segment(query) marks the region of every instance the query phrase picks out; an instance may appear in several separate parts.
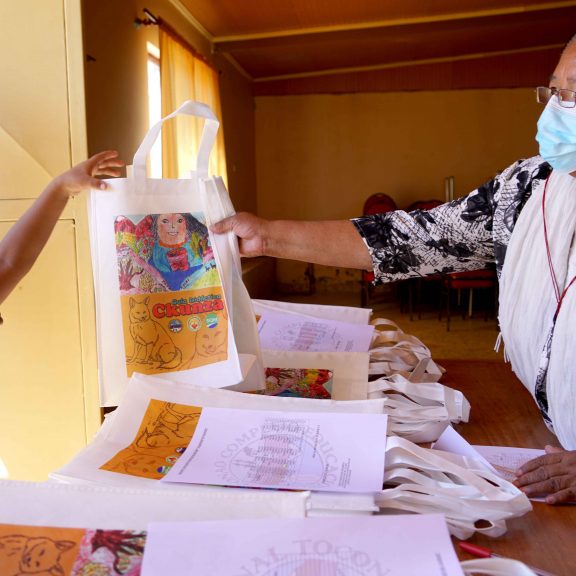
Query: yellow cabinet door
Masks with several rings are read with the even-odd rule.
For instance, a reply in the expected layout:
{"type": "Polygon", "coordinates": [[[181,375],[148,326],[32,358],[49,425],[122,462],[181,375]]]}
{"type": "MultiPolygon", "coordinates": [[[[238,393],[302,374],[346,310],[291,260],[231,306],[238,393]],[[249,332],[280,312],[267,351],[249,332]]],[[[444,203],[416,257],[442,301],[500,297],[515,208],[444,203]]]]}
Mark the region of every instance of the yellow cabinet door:
{"type": "MultiPolygon", "coordinates": [[[[74,222],[71,218],[58,221],[51,239],[32,270],[2,305],[0,310],[5,321],[0,328],[0,359],[1,373],[0,396],[0,454],[10,478],[43,480],[48,473],[66,462],[86,444],[86,423],[84,401],[74,222]]],[[[12,224],[3,220],[0,224],[0,236],[4,236],[12,224]]]]}
{"type": "MultiPolygon", "coordinates": [[[[0,307],[5,320],[0,329],[0,457],[12,479],[44,480],[50,471],[62,465],[84,446],[99,425],[93,300],[84,197],[70,202],[46,248],[30,273],[0,307]]],[[[0,16],[6,24],[0,37],[0,74],[4,83],[0,95],[0,238],[4,235],[51,179],[86,157],[81,0],[20,0],[1,3],[0,16]]]]}

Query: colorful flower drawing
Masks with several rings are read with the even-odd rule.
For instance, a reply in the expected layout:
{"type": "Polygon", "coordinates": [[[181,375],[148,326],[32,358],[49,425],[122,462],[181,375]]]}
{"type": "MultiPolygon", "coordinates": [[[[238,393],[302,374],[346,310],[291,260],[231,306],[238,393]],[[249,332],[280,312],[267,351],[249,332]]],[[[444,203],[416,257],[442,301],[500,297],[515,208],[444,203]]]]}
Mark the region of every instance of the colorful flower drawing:
{"type": "Polygon", "coordinates": [[[333,374],[331,370],[325,369],[297,369],[275,368],[266,368],[266,389],[260,393],[267,395],[276,396],[327,399],[331,399],[331,389],[333,374]]]}

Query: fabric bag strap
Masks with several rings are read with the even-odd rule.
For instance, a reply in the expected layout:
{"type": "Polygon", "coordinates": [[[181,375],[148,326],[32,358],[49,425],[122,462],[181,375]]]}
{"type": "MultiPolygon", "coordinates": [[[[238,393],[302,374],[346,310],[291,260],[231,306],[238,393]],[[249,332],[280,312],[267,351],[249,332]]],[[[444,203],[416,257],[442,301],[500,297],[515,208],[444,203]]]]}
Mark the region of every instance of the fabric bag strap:
{"type": "Polygon", "coordinates": [[[183,103],[177,110],[162,119],[152,126],[142,141],[133,159],[133,179],[138,182],[143,182],[146,177],[146,161],[151,149],[159,135],[164,122],[178,115],[187,115],[206,119],[205,120],[196,163],[196,171],[200,177],[206,177],[208,174],[208,167],[209,157],[214,144],[219,126],[219,122],[210,108],[205,104],[189,100],[183,103]]]}
{"type": "Polygon", "coordinates": [[[536,576],[538,575],[524,564],[514,559],[502,558],[485,558],[465,561],[461,562],[461,566],[467,576],[477,575],[498,576],[536,576]]]}
{"type": "Polygon", "coordinates": [[[389,437],[386,446],[385,485],[394,488],[386,488],[376,496],[380,508],[422,513],[444,513],[451,534],[463,539],[470,537],[474,532],[479,532],[496,538],[506,532],[506,519],[519,516],[532,509],[527,496],[512,484],[493,474],[476,461],[456,455],[423,448],[399,437],[389,437]]]}

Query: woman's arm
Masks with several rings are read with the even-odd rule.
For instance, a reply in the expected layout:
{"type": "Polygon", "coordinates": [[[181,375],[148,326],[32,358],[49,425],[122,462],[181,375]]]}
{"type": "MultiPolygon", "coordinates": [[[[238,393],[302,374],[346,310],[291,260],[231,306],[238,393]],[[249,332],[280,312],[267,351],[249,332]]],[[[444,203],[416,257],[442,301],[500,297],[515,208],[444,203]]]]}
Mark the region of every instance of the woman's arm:
{"type": "Polygon", "coordinates": [[[48,240],[59,217],[67,204],[68,198],[77,194],[81,191],[92,187],[102,189],[106,188],[106,183],[94,177],[103,175],[118,176],[120,167],[124,165],[117,157],[117,151],[107,151],[98,154],[68,170],[51,181],[34,203],[12,227],[0,243],[0,304],[6,298],[17,284],[29,271],[48,240]]]}
{"type": "Polygon", "coordinates": [[[216,233],[234,232],[239,240],[240,255],[250,257],[261,255],[297,260],[324,265],[372,270],[372,263],[368,248],[350,221],[312,221],[266,220],[247,213],[239,213],[213,225],[211,230],[216,233]]]}

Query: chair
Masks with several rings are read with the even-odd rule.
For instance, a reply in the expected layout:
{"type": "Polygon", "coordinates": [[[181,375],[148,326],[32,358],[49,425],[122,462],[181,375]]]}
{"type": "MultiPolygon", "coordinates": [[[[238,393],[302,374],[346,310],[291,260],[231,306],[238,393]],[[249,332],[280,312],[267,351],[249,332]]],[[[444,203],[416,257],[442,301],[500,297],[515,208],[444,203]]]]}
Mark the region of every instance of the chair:
{"type": "MultiPolygon", "coordinates": [[[[495,269],[491,268],[467,272],[453,273],[445,275],[443,284],[445,295],[447,326],[446,324],[447,331],[450,331],[451,310],[450,306],[451,294],[451,290],[468,290],[467,312],[469,317],[472,317],[473,303],[473,295],[475,289],[490,289],[494,291],[494,310],[497,310],[498,289],[497,291],[498,283],[495,269]]],[[[488,319],[488,306],[485,310],[484,320],[488,319]]],[[[464,318],[466,314],[466,309],[462,307],[462,317],[464,318]]],[[[442,309],[439,315],[439,320],[442,320],[442,309]]]]}
{"type": "MultiPolygon", "coordinates": [[[[394,211],[397,207],[395,201],[389,196],[383,193],[377,193],[370,196],[365,202],[363,208],[363,216],[372,215],[394,211]]],[[[362,270],[361,283],[361,306],[366,307],[374,292],[375,288],[372,283],[374,280],[374,273],[362,270]]]]}

